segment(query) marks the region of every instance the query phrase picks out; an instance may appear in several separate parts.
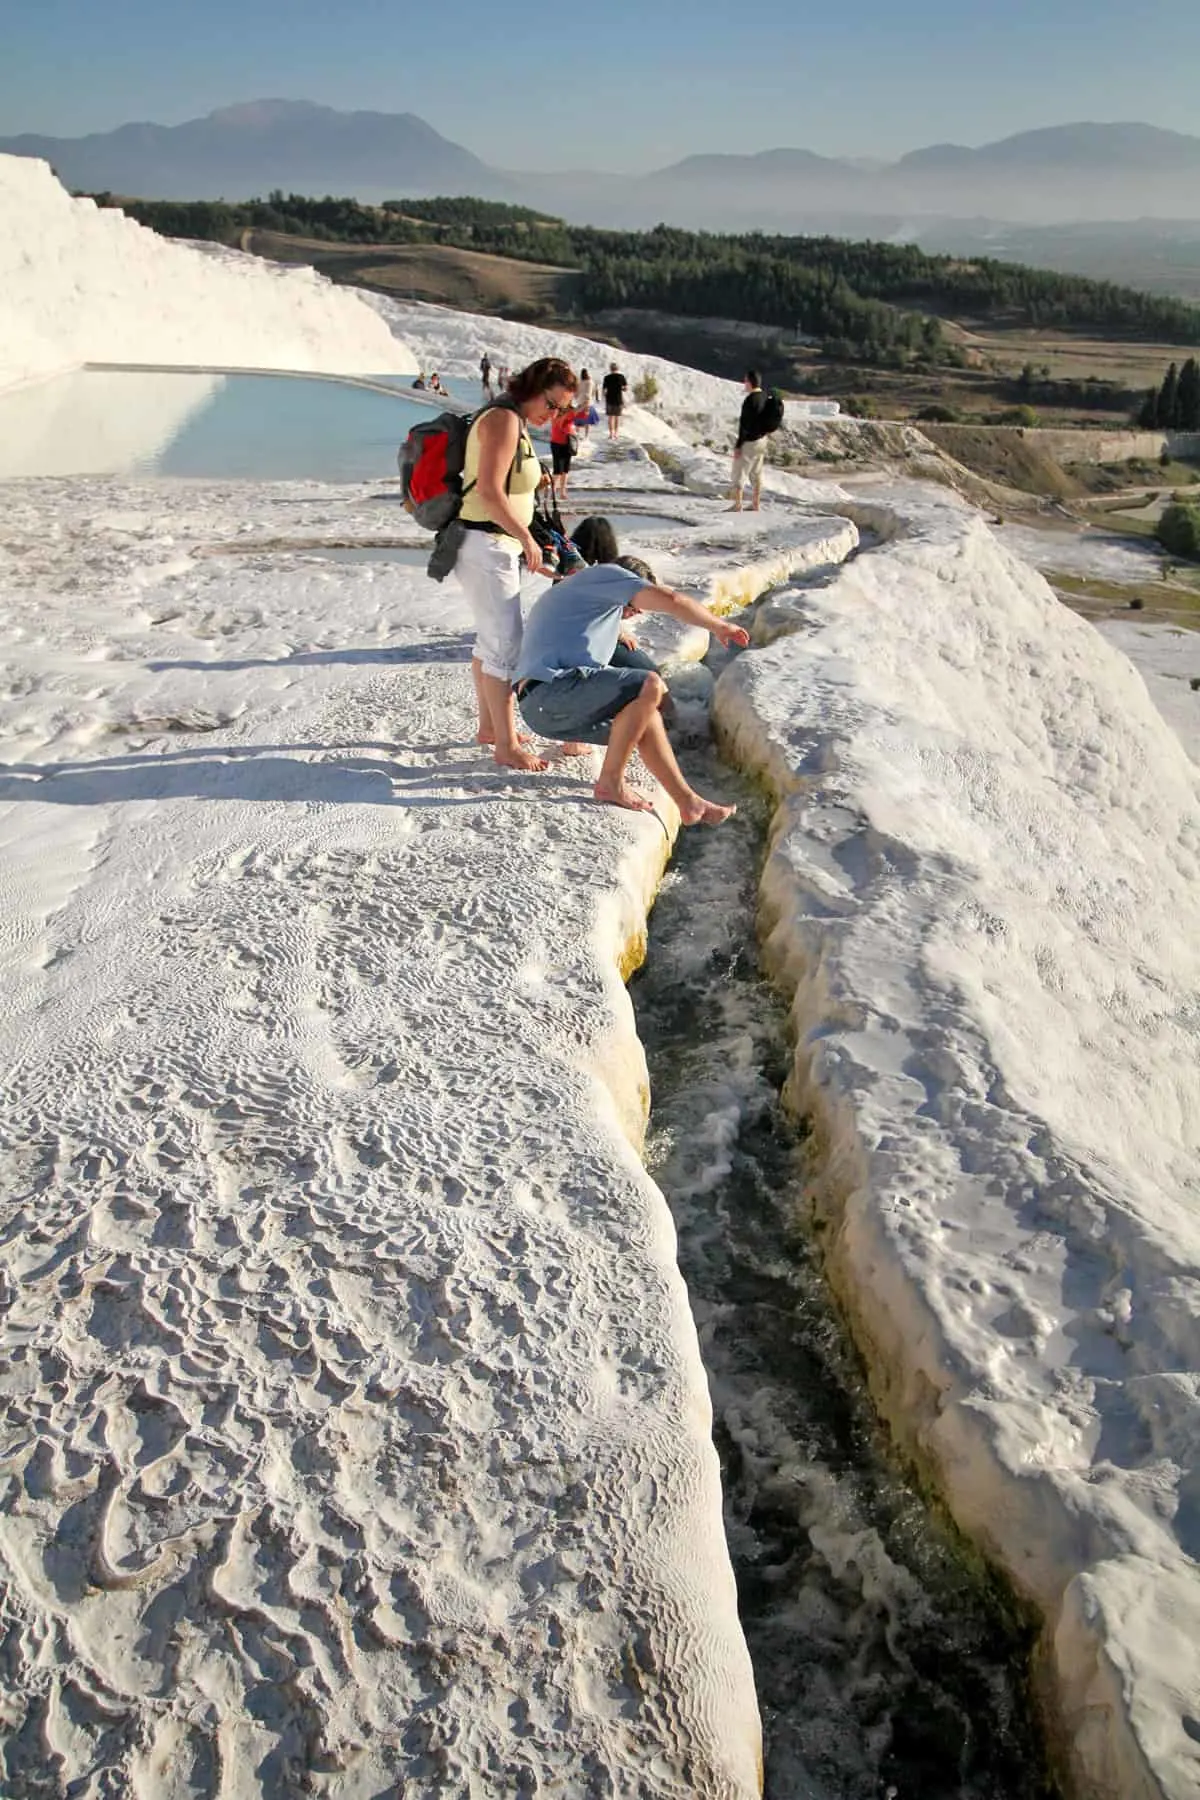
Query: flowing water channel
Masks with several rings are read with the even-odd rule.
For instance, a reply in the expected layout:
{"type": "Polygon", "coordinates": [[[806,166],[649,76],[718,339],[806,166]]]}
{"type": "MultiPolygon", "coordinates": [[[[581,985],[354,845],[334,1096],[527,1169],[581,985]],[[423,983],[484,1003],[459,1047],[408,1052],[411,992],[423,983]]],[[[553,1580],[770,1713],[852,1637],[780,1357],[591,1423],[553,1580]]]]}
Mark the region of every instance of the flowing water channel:
{"type": "Polygon", "coordinates": [[[785,1011],[759,970],[752,925],[769,811],[763,798],[706,748],[685,747],[681,758],[702,791],[739,804],[737,818],[717,831],[685,831],[653,911],[647,962],[630,986],[650,1067],[653,1103],[647,1163],[671,1206],[713,1400],[715,1438],[723,1466],[726,1528],[764,1721],[767,1800],[1042,1800],[1053,1794],[1026,1690],[1030,1642],[1000,1590],[930,1511],[888,1456],[851,1346],[831,1302],[798,1210],[804,1143],[779,1099],[788,1057],[785,1011]]]}

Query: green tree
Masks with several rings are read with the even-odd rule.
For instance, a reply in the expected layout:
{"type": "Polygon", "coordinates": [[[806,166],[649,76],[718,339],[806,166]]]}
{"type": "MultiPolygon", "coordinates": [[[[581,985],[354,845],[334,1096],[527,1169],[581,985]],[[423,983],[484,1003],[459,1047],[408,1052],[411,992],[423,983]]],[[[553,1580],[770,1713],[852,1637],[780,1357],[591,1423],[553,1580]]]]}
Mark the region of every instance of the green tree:
{"type": "MultiPolygon", "coordinates": [[[[247,226],[328,241],[387,244],[432,241],[528,260],[545,261],[580,272],[574,300],[581,313],[624,304],[696,316],[712,312],[814,336],[833,355],[890,368],[965,361],[962,347],[946,343],[939,315],[967,314],[985,320],[1162,342],[1200,344],[1200,307],[1081,277],[991,261],[927,255],[915,246],[753,232],[723,235],[660,225],[644,232],[584,228],[526,208],[468,197],[394,200],[369,208],[348,197],[295,195],[275,189],[266,198],[239,203],[123,201],[123,210],[166,236],[215,237],[233,243],[247,226]]],[[[1051,371],[1044,365],[1029,365],[1021,373],[1019,399],[1045,398],[1051,371]]]]}
{"type": "Polygon", "coordinates": [[[1173,555],[1200,560],[1200,507],[1174,502],[1164,509],[1155,532],[1162,546],[1173,555]]]}
{"type": "Polygon", "coordinates": [[[1192,432],[1200,431],[1200,361],[1193,357],[1185,361],[1179,376],[1176,407],[1176,429],[1192,432]]]}
{"type": "Polygon", "coordinates": [[[1178,374],[1177,365],[1172,361],[1160,388],[1156,410],[1156,425],[1163,429],[1175,428],[1178,399],[1178,374]]]}

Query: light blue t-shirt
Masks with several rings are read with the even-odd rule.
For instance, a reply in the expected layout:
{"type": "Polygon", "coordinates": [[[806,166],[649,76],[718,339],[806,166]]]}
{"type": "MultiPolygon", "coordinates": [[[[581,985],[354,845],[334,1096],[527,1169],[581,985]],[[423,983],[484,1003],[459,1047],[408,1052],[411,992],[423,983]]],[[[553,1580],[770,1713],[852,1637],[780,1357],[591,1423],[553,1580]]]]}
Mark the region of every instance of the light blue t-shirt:
{"type": "Polygon", "coordinates": [[[551,680],[569,670],[607,668],[617,645],[623,610],[648,584],[643,578],[611,563],[590,567],[550,587],[535,603],[525,623],[522,645],[515,679],[551,680]]]}

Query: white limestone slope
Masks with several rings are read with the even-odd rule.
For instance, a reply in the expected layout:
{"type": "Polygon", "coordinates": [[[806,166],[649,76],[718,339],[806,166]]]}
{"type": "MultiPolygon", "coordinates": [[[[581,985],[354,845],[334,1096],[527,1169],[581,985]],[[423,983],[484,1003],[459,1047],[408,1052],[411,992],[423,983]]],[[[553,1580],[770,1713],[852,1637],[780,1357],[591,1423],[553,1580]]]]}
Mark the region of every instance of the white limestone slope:
{"type": "MultiPolygon", "coordinates": [[[[622,434],[651,442],[657,435],[679,445],[676,427],[683,425],[689,435],[702,437],[718,430],[732,443],[744,390],[742,382],[719,377],[654,356],[635,353],[601,340],[480,314],[464,313],[422,302],[403,302],[372,293],[364,297],[417,353],[423,369],[437,369],[455,392],[474,392],[481,356],[486,349],[494,366],[504,364],[515,370],[545,355],[563,356],[577,372],[586,368],[597,383],[615,361],[629,381],[622,434]],[[634,385],[649,375],[658,389],[652,401],[640,406],[634,398],[634,385]]],[[[788,416],[828,416],[828,403],[788,400],[788,416]]]]}
{"type": "Polygon", "coordinates": [[[14,1796],[100,1784],[150,1800],[208,1792],[283,1800],[314,1785],[336,1800],[403,1792],[477,1797],[557,1790],[747,1800],[759,1790],[759,1724],[724,1538],[709,1402],[666,1205],[637,1157],[647,1077],[620,971],[635,955],[672,822],[595,806],[587,767],[557,763],[543,777],[507,776],[472,739],[468,615],[453,583],[435,591],[415,569],[248,552],[246,540],[363,535],[387,512],[375,489],[75,481],[13,483],[5,489],[0,778],[0,1222],[7,1272],[1,1309],[0,1556],[6,1590],[0,1789],[14,1796]]]}
{"type": "MultiPolygon", "coordinates": [[[[670,829],[592,806],[578,767],[510,780],[471,742],[467,621],[458,595],[398,566],[316,564],[302,554],[193,557],[198,548],[394,530],[377,490],[87,481],[9,483],[1,510],[0,1149],[3,1644],[0,1785],[7,1795],[104,1785],[157,1800],[193,1793],[487,1796],[552,1789],[742,1800],[758,1786],[758,1721],[724,1545],[705,1385],[663,1201],[635,1156],[645,1074],[617,964],[635,951],[670,829]]],[[[892,1417],[976,1532],[1052,1622],[1051,1693],[1082,1793],[1128,1798],[1199,1791],[1200,1350],[1197,1203],[1197,775],[1131,669],[962,508],[894,490],[846,495],[772,472],[768,493],[856,519],[883,541],[822,588],[784,592],[718,692],[729,740],[784,796],[764,893],[777,972],[796,989],[796,1101],[818,1120],[813,1197],[834,1223],[832,1264],[892,1417]]],[[[605,347],[432,309],[373,303],[232,253],[171,244],[66,195],[39,166],[0,158],[0,386],[90,359],[371,372],[432,366],[469,385],[482,347],[513,364],[554,351],[599,362],[605,347]]],[[[757,522],[714,517],[701,542],[650,528],[644,546],[672,577],[734,604],[764,580],[845,555],[854,528],[781,508],[757,522]]],[[[631,408],[624,431],[673,460],[693,519],[721,489],[727,458],[677,436],[731,440],[738,387],[638,357],[661,381],[657,411],[631,408]]],[[[663,487],[632,442],[576,477],[663,487]]]]}
{"type": "Polygon", "coordinates": [[[1049,1621],[1051,1700],[1080,1793],[1130,1799],[1200,1793],[1200,813],[1200,772],[1149,700],[1141,678],[964,507],[888,488],[860,516],[891,536],[820,590],[786,593],[769,611],[770,643],[741,657],[717,684],[716,713],[732,752],[771,780],[782,800],[763,888],[768,957],[795,1000],[794,1103],[816,1122],[812,1198],[830,1222],[831,1266],[895,1428],[943,1485],[957,1518],[1004,1565],[1049,1621]]]}
{"type": "Polygon", "coordinates": [[[306,269],[286,268],[214,246],[199,247],[164,239],[120,213],[68,195],[46,163],[0,154],[0,388],[95,361],[360,374],[413,371],[417,361],[363,299],[306,269]]]}

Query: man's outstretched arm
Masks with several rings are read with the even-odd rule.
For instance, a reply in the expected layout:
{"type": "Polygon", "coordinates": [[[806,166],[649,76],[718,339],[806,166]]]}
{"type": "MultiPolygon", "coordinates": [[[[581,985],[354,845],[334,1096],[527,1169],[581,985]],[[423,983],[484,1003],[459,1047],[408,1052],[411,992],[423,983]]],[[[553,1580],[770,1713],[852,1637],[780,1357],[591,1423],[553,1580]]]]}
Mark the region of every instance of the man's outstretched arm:
{"type": "Polygon", "coordinates": [[[726,648],[745,647],[749,642],[749,637],[744,628],[730,620],[719,617],[700,602],[683,593],[660,586],[650,586],[640,590],[634,600],[634,605],[645,612],[659,612],[710,631],[726,648]]]}

